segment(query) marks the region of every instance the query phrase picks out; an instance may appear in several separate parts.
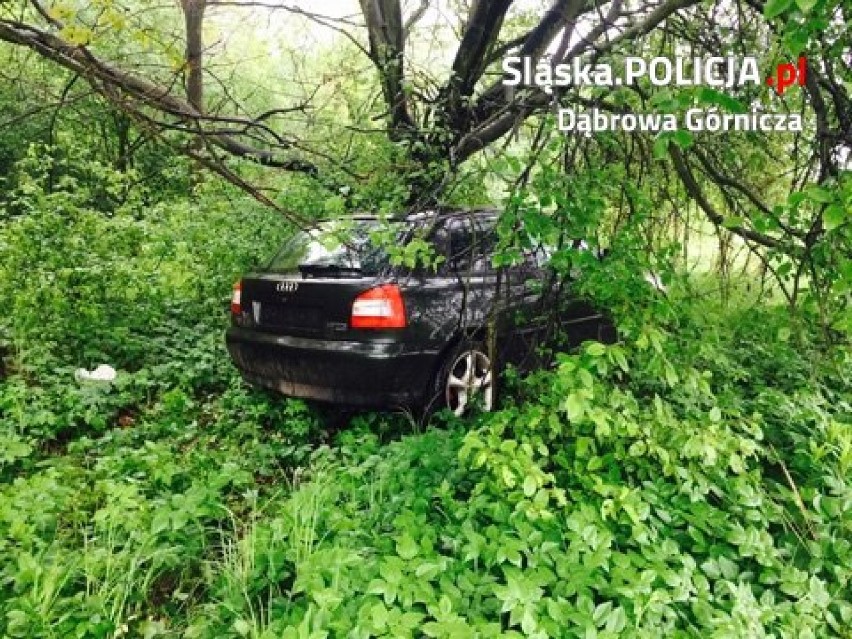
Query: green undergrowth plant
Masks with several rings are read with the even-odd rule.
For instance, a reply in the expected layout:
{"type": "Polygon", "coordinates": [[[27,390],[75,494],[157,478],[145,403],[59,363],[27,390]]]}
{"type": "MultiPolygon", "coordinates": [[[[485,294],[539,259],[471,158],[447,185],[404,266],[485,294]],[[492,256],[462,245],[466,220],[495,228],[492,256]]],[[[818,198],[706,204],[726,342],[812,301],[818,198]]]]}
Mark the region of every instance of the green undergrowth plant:
{"type": "Polygon", "coordinates": [[[481,418],[466,433],[455,425],[381,446],[374,435],[350,431],[342,434],[335,449],[317,453],[311,473],[289,498],[257,506],[248,531],[237,532],[230,543],[238,551],[213,571],[221,577],[217,598],[191,612],[191,636],[312,637],[477,637],[498,636],[561,637],[761,637],[845,636],[852,616],[850,598],[852,510],[849,353],[825,354],[818,343],[771,340],[787,323],[784,312],[750,310],[725,316],[717,312],[682,322],[678,335],[650,325],[638,327],[632,341],[611,347],[589,342],[578,354],[561,356],[555,370],[538,373],[526,382],[527,400],[481,418]],[[758,362],[741,345],[750,338],[765,345],[758,362]],[[234,579],[233,564],[254,566],[255,574],[234,579]]]}
{"type": "Polygon", "coordinates": [[[162,620],[182,618],[192,606],[208,600],[219,577],[209,573],[209,565],[225,565],[232,552],[222,533],[244,532],[259,499],[268,500],[297,479],[310,462],[311,444],[322,427],[313,412],[300,402],[281,402],[234,384],[216,399],[200,399],[178,389],[164,393],[151,408],[139,414],[132,427],[74,439],[64,453],[20,469],[0,485],[0,593],[0,635],[12,637],[87,637],[154,636],[173,625],[162,620]]]}
{"type": "MultiPolygon", "coordinates": [[[[307,404],[245,387],[229,363],[221,339],[232,280],[271,250],[291,229],[223,187],[201,181],[192,200],[160,198],[127,188],[131,179],[93,161],[86,181],[73,172],[48,187],[36,153],[17,167],[9,214],[0,228],[0,294],[15,312],[0,317],[0,344],[4,357],[0,387],[0,637],[326,638],[411,637],[848,637],[852,621],[852,354],[839,337],[817,329],[819,308],[784,308],[733,279],[719,298],[712,276],[688,277],[676,267],[677,247],[658,241],[649,251],[642,222],[611,234],[605,261],[588,251],[556,250],[551,266],[561,275],[576,273],[575,290],[611,310],[620,330],[619,344],[586,343],[576,352],[557,354],[552,367],[515,380],[502,410],[461,420],[443,415],[419,425],[409,416],[372,413],[331,420],[307,404]],[[73,370],[104,362],[119,370],[113,384],[79,384],[73,370]],[[665,290],[648,285],[647,271],[658,273],[665,290]]],[[[614,222],[602,193],[620,182],[604,170],[564,184],[542,172],[531,197],[508,208],[499,258],[511,263],[538,238],[583,237],[614,222]]],[[[281,199],[312,197],[305,186],[281,193],[281,199]]],[[[320,214],[322,201],[304,202],[304,209],[320,214]]]]}
{"type": "Polygon", "coordinates": [[[0,293],[8,304],[0,320],[0,374],[0,435],[13,449],[2,463],[11,464],[27,446],[32,449],[53,441],[61,443],[82,433],[102,432],[154,402],[160,394],[175,387],[191,393],[221,391],[234,379],[221,336],[227,324],[227,305],[232,283],[247,269],[267,258],[291,229],[281,217],[221,184],[207,181],[198,185],[193,199],[165,197],[141,184],[135,171],[121,172],[77,148],[59,171],[63,179],[51,181],[51,150],[36,146],[15,166],[15,187],[0,203],[9,213],[0,227],[0,293]],[[77,368],[91,369],[105,362],[119,371],[112,385],[78,384],[73,375],[77,368]],[[86,176],[79,175],[81,165],[86,167],[86,176]]]}

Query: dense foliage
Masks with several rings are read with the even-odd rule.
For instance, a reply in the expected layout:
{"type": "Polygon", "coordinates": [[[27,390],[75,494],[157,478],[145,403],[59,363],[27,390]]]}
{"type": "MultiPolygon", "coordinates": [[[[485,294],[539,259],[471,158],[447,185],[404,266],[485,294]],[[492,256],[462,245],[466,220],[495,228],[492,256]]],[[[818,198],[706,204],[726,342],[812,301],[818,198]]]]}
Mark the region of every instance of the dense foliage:
{"type": "MultiPolygon", "coordinates": [[[[733,25],[734,4],[708,2],[610,3],[635,18],[642,37],[608,40],[604,28],[582,45],[616,63],[625,52],[665,54],[687,45],[703,56],[769,46],[772,63],[808,54],[821,79],[771,104],[806,117],[803,136],[748,133],[713,136],[629,134],[562,135],[540,94],[523,94],[524,104],[489,86],[496,51],[555,38],[558,31],[535,9],[507,12],[512,2],[448,3],[489,41],[459,56],[457,74],[444,82],[431,56],[450,30],[408,22],[364,37],[347,18],[330,23],[339,38],[321,46],[282,45],[276,62],[243,64],[268,43],[229,24],[207,23],[205,34],[233,34],[237,47],[211,45],[203,95],[186,33],[174,27],[177,8],[154,3],[8,2],[0,10],[0,112],[0,368],[0,637],[64,638],[583,637],[851,637],[852,579],[852,181],[838,154],[849,134],[848,69],[826,63],[848,56],[847,7],[836,0],[776,0],[738,5],[737,29],[717,28],[711,16],[733,25]],[[222,342],[232,282],[294,232],[295,223],[366,210],[394,213],[421,192],[448,204],[502,206],[494,265],[512,264],[531,246],[549,245],[552,272],[616,316],[621,341],[609,346],[589,342],[524,378],[510,369],[499,384],[500,410],[468,416],[367,413],[339,419],[315,407],[248,388],[230,364],[222,342]],[[119,371],[110,384],[77,381],[74,370],[106,363],[119,371]],[[575,239],[607,251],[606,259],[572,248],[575,239]],[[405,43],[426,61],[400,65],[405,43]],[[159,91],[132,91],[144,79],[159,91]],[[233,141],[260,145],[248,153],[233,141]],[[651,271],[665,286],[648,286],[651,271]]],[[[581,98],[602,107],[678,113],[695,106],[735,112],[772,92],[763,85],[730,92],[652,87],[556,95],[567,106],[581,98]]],[[[404,261],[422,259],[431,250],[423,241],[391,254],[404,261]]],[[[199,1],[182,0],[181,18],[199,1]]]]}
{"type": "MultiPolygon", "coordinates": [[[[736,281],[725,305],[718,301],[715,278],[667,274],[668,295],[652,294],[638,282],[642,264],[631,229],[619,233],[609,262],[583,261],[585,287],[599,291],[621,318],[622,344],[606,347],[593,343],[520,383],[501,411],[469,422],[435,422],[426,432],[400,415],[364,415],[338,433],[302,404],[248,391],[228,365],[221,339],[229,283],[243,268],[267,255],[288,230],[277,218],[215,183],[200,184],[191,200],[129,188],[119,204],[99,210],[100,193],[122,193],[127,177],[78,151],[73,163],[86,177],[64,174],[48,192],[39,147],[19,162],[8,206],[16,211],[3,226],[2,295],[11,310],[2,323],[7,371],[1,387],[0,626],[8,637],[172,636],[205,637],[438,636],[843,636],[852,621],[852,439],[848,350],[827,347],[809,320],[757,299],[736,281]],[[77,384],[72,368],[105,361],[120,369],[115,385],[77,384]]],[[[520,194],[527,220],[536,220],[536,205],[520,194]]],[[[582,210],[592,224],[596,209],[593,201],[582,210]]]]}

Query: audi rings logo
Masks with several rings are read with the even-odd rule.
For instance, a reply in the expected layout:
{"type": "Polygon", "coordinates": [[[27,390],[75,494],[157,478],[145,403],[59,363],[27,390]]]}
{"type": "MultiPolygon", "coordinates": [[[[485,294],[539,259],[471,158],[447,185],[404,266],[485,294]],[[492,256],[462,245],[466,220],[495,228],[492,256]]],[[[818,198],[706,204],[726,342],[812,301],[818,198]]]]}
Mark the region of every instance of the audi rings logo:
{"type": "Polygon", "coordinates": [[[276,284],[276,291],[282,293],[293,293],[297,290],[299,286],[298,282],[292,281],[284,281],[276,284]]]}

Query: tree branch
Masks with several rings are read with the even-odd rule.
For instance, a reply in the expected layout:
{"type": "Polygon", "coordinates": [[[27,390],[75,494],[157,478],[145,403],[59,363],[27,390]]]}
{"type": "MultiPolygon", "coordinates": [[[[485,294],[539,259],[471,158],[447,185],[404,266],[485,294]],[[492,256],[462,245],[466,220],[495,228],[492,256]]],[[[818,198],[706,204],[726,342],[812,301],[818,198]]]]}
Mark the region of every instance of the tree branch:
{"type": "MultiPolygon", "coordinates": [[[[85,47],[73,45],[52,34],[32,26],[7,20],[0,20],[0,40],[24,46],[86,79],[96,91],[121,108],[127,107],[128,102],[138,106],[145,106],[174,117],[187,124],[192,124],[203,135],[202,123],[210,120],[236,122],[248,127],[261,127],[260,123],[241,118],[223,118],[203,114],[190,103],[170,93],[169,89],[136,75],[131,74],[95,57],[85,47]]],[[[278,152],[254,148],[228,135],[206,136],[209,141],[230,154],[250,159],[267,166],[316,175],[319,171],[315,165],[301,160],[280,157],[278,152]]]]}
{"type": "MultiPolygon", "coordinates": [[[[507,97],[505,88],[500,80],[488,88],[479,98],[473,108],[472,128],[459,139],[453,150],[453,154],[457,162],[461,162],[509,132],[519,120],[547,107],[551,99],[540,90],[533,88],[526,89],[507,97]]],[[[594,4],[590,6],[586,0],[557,0],[537,27],[529,31],[520,48],[519,55],[523,57],[540,57],[566,24],[576,19],[584,12],[597,10],[594,4]]],[[[590,40],[583,49],[572,48],[569,56],[574,57],[592,49],[599,54],[612,48],[627,37],[638,37],[647,33],[680,9],[696,4],[700,0],[667,0],[650,12],[644,20],[628,28],[617,37],[599,46],[590,40]]]]}
{"type": "Polygon", "coordinates": [[[359,0],[367,26],[370,48],[369,55],[379,72],[383,95],[390,114],[390,137],[395,140],[405,138],[406,134],[416,128],[408,109],[407,101],[403,86],[404,76],[404,31],[399,0],[359,0]]]}
{"type": "Polygon", "coordinates": [[[429,6],[429,0],[420,0],[420,4],[405,22],[403,29],[403,39],[407,41],[413,28],[422,18],[425,14],[429,6]]]}
{"type": "Polygon", "coordinates": [[[780,249],[787,253],[791,253],[790,247],[784,245],[777,239],[759,232],[736,225],[725,226],[724,221],[724,216],[716,210],[705,194],[696,180],[680,148],[673,144],[668,144],[668,153],[672,159],[675,170],[690,196],[698,205],[713,224],[717,226],[723,226],[737,235],[768,248],[780,249]]]}
{"type": "Polygon", "coordinates": [[[474,5],[452,65],[452,72],[444,91],[447,107],[450,113],[450,119],[455,119],[465,98],[470,96],[485,67],[487,54],[496,40],[512,0],[495,0],[488,2],[478,2],[474,5]]]}

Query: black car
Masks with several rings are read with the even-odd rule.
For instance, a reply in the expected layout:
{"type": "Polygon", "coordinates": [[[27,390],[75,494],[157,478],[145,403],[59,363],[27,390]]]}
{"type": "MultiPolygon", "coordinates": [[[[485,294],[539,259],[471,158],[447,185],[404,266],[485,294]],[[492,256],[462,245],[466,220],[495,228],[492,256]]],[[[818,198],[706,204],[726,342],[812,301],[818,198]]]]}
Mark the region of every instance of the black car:
{"type": "MultiPolygon", "coordinates": [[[[491,258],[496,242],[497,211],[483,210],[412,215],[390,227],[399,246],[428,242],[434,248],[432,266],[396,266],[373,234],[388,225],[373,217],[357,217],[345,222],[329,222],[298,234],[286,243],[265,269],[246,275],[235,286],[231,307],[232,325],[225,335],[230,356],[248,382],[291,396],[350,406],[444,408],[461,415],[474,397],[486,411],[494,407],[496,372],[509,362],[521,365],[530,361],[549,329],[543,311],[554,306],[541,289],[548,276],[546,249],[525,251],[521,264],[495,269],[491,258]]],[[[612,324],[588,304],[562,293],[558,326],[574,345],[588,338],[611,342],[615,334],[612,324]]]]}

